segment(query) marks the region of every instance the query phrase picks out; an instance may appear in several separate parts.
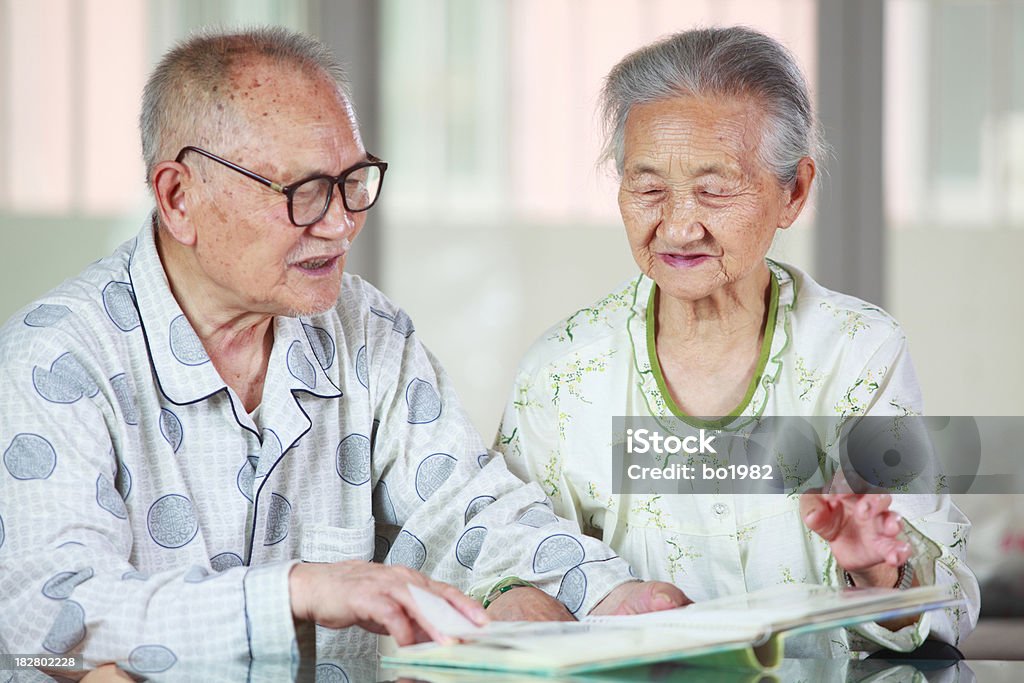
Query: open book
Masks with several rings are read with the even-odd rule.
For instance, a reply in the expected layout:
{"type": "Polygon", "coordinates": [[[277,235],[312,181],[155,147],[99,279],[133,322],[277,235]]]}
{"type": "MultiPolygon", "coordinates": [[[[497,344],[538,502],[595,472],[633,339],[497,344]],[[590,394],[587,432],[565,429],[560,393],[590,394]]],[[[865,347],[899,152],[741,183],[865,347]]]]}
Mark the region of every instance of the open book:
{"type": "Polygon", "coordinates": [[[426,643],[404,647],[381,659],[385,664],[447,667],[541,674],[568,674],[631,666],[667,660],[688,659],[695,665],[767,670],[779,665],[785,636],[914,614],[959,603],[948,586],[924,586],[901,591],[893,589],[841,589],[818,585],[786,584],[750,593],[700,602],[682,608],[640,615],[586,618],[577,622],[493,622],[481,628],[471,623],[446,602],[411,585],[420,609],[442,633],[461,641],[452,645],[426,643]]]}

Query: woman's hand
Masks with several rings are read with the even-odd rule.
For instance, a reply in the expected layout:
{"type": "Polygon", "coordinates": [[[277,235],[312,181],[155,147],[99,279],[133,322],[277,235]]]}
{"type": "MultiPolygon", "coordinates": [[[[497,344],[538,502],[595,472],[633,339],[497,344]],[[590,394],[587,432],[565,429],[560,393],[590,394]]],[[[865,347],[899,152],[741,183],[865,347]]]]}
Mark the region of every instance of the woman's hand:
{"type": "Polygon", "coordinates": [[[614,589],[593,608],[590,615],[623,615],[644,613],[676,608],[693,603],[676,585],[659,581],[634,581],[622,584],[614,589]]]}
{"type": "Polygon", "coordinates": [[[903,527],[902,517],[890,508],[892,497],[887,493],[856,494],[851,492],[813,493],[801,494],[800,503],[801,516],[807,526],[828,542],[839,566],[848,572],[858,586],[895,586],[898,574],[898,568],[910,558],[911,546],[900,537],[903,527]]]}

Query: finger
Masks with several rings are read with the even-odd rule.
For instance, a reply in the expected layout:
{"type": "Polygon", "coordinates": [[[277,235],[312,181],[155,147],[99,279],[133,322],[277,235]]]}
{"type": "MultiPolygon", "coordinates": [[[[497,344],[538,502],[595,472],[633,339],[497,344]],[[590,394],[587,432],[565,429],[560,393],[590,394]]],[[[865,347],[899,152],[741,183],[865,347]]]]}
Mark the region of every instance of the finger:
{"type": "Polygon", "coordinates": [[[378,596],[374,598],[376,602],[375,611],[371,614],[371,618],[380,623],[395,640],[399,646],[411,645],[415,642],[414,637],[413,625],[405,607],[390,596],[378,596]]]}
{"type": "Polygon", "coordinates": [[[804,520],[806,525],[813,531],[827,541],[832,541],[838,534],[842,526],[843,515],[842,508],[835,509],[831,509],[827,507],[822,507],[809,514],[804,520]]]}
{"type": "Polygon", "coordinates": [[[909,559],[911,552],[911,548],[908,543],[901,541],[891,541],[885,546],[884,559],[885,563],[897,568],[909,559]]]}
{"type": "MultiPolygon", "coordinates": [[[[421,612],[407,585],[403,586],[392,594],[392,598],[401,606],[409,621],[409,634],[410,642],[413,642],[413,628],[419,627],[428,635],[429,639],[440,643],[451,644],[455,640],[441,632],[421,612]]],[[[433,587],[428,585],[428,590],[433,587]]]]}
{"type": "Polygon", "coordinates": [[[678,607],[686,603],[686,596],[677,586],[664,582],[647,582],[642,592],[634,611],[638,613],[671,609],[678,607]]]}
{"type": "Polygon", "coordinates": [[[903,524],[902,517],[899,513],[891,511],[884,511],[876,517],[876,531],[880,534],[889,537],[897,537],[903,530],[903,524]]]}
{"type": "Polygon", "coordinates": [[[864,498],[869,511],[869,516],[882,514],[888,510],[892,500],[890,494],[884,493],[882,494],[866,494],[864,498]]]}
{"type": "Polygon", "coordinates": [[[413,632],[414,642],[417,643],[429,642],[431,639],[430,635],[424,631],[417,623],[413,623],[413,632]]]}

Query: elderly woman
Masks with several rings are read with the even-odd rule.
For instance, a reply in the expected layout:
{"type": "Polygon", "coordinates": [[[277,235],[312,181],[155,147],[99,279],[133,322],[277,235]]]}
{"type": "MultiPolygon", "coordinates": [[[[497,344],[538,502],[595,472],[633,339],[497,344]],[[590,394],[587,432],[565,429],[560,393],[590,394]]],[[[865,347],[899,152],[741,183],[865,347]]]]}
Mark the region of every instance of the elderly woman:
{"type": "Polygon", "coordinates": [[[969,522],[946,496],[831,495],[619,495],[613,493],[609,436],[612,416],[693,416],[838,416],[916,414],[923,409],[903,330],[888,314],[860,300],[825,289],[798,268],[765,258],[777,230],[790,227],[806,206],[821,150],[806,84],[790,53],[771,38],[742,27],[681,32],[630,54],[610,72],[602,95],[608,133],[606,152],[620,175],[618,203],[639,275],[545,332],[523,359],[496,443],[513,472],[542,483],[557,511],[615,548],[643,578],[673,581],[694,601],[790,582],[897,587],[951,583],[968,604],[915,618],[864,625],[805,647],[805,653],[842,655],[881,646],[909,651],[928,637],[955,644],[974,627],[979,605],[977,583],[963,561],[969,522]]]}

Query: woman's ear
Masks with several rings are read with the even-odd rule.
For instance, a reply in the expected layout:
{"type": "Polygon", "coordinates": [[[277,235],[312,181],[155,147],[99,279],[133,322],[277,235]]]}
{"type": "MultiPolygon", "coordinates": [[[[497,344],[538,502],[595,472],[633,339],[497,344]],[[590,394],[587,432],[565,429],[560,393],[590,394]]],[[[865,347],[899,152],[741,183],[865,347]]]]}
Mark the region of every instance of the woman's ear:
{"type": "Polygon", "coordinates": [[[786,190],[783,198],[784,202],[780,216],[779,228],[784,229],[793,224],[801,213],[808,199],[816,173],[816,167],[814,161],[809,157],[803,157],[798,163],[796,175],[791,187],[786,190]]]}
{"type": "Polygon", "coordinates": [[[186,246],[193,246],[196,241],[196,232],[189,205],[189,192],[195,190],[194,178],[190,169],[181,163],[170,161],[165,161],[158,164],[153,170],[151,182],[161,223],[174,240],[186,246]]]}

